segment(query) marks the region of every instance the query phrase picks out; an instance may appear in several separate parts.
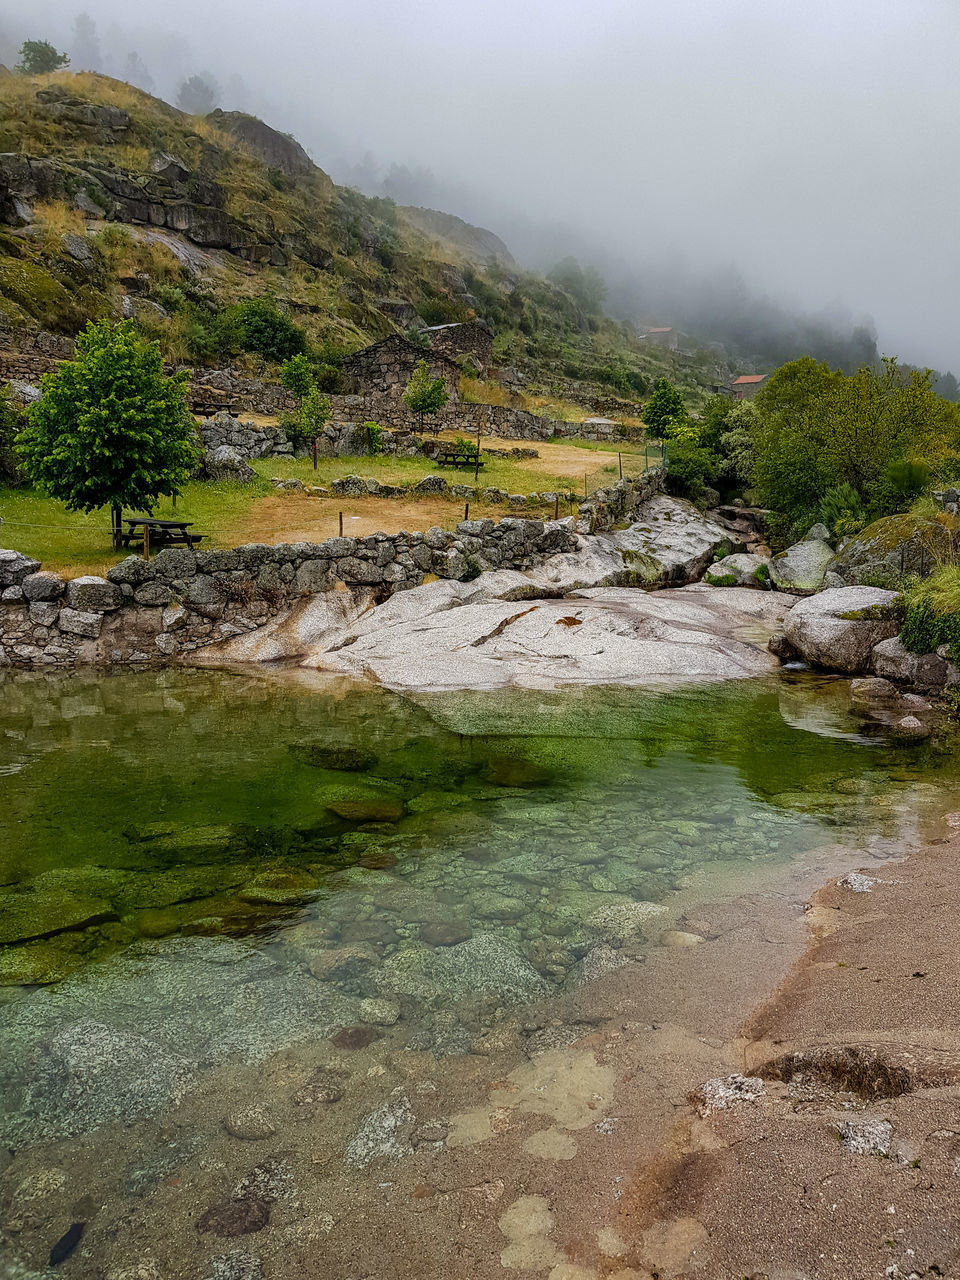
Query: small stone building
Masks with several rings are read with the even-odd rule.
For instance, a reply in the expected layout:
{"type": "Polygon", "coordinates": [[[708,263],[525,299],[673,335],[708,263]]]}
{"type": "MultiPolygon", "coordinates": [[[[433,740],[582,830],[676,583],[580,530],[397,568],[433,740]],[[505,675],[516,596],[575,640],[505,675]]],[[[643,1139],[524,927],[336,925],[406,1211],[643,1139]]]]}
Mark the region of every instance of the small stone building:
{"type": "Polygon", "coordinates": [[[364,395],[372,393],[384,393],[400,398],[421,359],[425,359],[432,377],[443,377],[451,401],[458,400],[459,364],[442,353],[416,345],[401,335],[393,335],[358,351],[344,360],[341,367],[344,393],[364,395]]]}
{"type": "Polygon", "coordinates": [[[641,336],[643,340],[657,346],[672,350],[676,350],[678,346],[679,336],[676,330],[671,327],[653,327],[645,330],[641,336]]]}
{"type": "Polygon", "coordinates": [[[493,333],[484,325],[476,320],[430,327],[425,330],[433,351],[459,363],[469,358],[476,367],[481,377],[486,377],[493,360],[493,333]]]}
{"type": "Polygon", "coordinates": [[[766,379],[766,375],[742,375],[734,380],[732,386],[734,398],[738,401],[748,401],[754,398],[766,379]]]}

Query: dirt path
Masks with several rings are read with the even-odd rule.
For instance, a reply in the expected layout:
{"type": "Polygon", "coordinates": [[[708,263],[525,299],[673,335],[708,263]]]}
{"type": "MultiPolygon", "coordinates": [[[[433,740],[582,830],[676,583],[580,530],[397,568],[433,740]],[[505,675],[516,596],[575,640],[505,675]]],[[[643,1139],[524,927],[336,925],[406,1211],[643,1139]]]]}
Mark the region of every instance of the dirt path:
{"type": "Polygon", "coordinates": [[[642,1238],[671,1238],[683,1244],[656,1274],[726,1280],[757,1276],[777,1280],[881,1280],[960,1275],[960,871],[960,835],[949,832],[900,864],[845,885],[835,881],[815,895],[808,914],[814,942],[773,997],[745,1024],[741,1071],[764,1078],[760,1097],[701,1117],[688,1108],[656,1161],[632,1189],[629,1215],[642,1238]]]}

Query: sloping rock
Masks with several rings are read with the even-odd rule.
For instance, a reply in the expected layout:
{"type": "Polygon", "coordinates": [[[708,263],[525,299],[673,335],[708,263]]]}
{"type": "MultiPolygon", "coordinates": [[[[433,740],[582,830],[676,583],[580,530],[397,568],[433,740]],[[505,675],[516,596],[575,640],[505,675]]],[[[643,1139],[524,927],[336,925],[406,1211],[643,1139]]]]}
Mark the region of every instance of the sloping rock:
{"type": "Polygon", "coordinates": [[[659,496],[650,500],[639,509],[633,522],[627,529],[583,537],[578,551],[557,555],[528,576],[546,592],[559,595],[578,589],[607,585],[627,585],[648,587],[681,586],[698,580],[717,557],[745,549],[738,536],[703,514],[693,504],[678,498],[659,496]]]}
{"type": "Polygon", "coordinates": [[[807,661],[824,668],[853,674],[870,670],[873,647],[897,634],[900,624],[892,607],[896,593],[868,586],[831,589],[799,602],[788,614],[784,628],[785,638],[807,661]]]}
{"type": "Polygon", "coordinates": [[[958,520],[945,516],[942,520],[913,516],[908,513],[886,517],[872,523],[859,534],[845,543],[831,563],[830,571],[849,585],[866,584],[895,588],[907,576],[925,576],[938,564],[952,559],[953,538],[958,527],[958,520]]]}
{"type": "Polygon", "coordinates": [[[440,583],[409,591],[365,615],[360,626],[325,636],[302,665],[374,678],[393,689],[490,688],[512,684],[528,687],[551,687],[567,683],[672,683],[738,678],[767,673],[775,662],[762,648],[789,608],[782,597],[743,589],[715,592],[705,588],[650,593],[621,588],[593,588],[567,600],[490,599],[482,589],[465,601],[466,590],[496,576],[502,589],[513,592],[524,575],[483,575],[472,584],[446,584],[447,592],[433,591],[440,583]],[[760,610],[746,602],[763,602],[760,610]]]}
{"type": "Polygon", "coordinates": [[[772,559],[770,563],[771,580],[776,590],[802,595],[817,592],[823,587],[828,567],[833,559],[833,549],[826,541],[806,540],[792,546],[772,559]]]}

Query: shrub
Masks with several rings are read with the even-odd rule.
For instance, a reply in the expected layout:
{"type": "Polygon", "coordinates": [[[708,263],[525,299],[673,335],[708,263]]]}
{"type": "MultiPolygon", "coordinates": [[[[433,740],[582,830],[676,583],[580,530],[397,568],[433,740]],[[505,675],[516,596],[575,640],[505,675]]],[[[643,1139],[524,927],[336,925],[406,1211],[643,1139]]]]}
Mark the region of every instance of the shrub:
{"type": "Polygon", "coordinates": [[[729,587],[737,585],[736,575],[730,573],[719,575],[713,575],[710,571],[706,571],[704,579],[708,585],[719,587],[729,587]]]}
{"type": "Polygon", "coordinates": [[[860,531],[866,523],[867,514],[859,494],[849,483],[843,483],[827,490],[820,505],[820,519],[838,537],[848,536],[860,531]]]}
{"type": "Polygon", "coordinates": [[[381,453],[383,448],[382,444],[383,430],[381,426],[374,422],[370,421],[363,424],[367,431],[370,450],[371,455],[376,455],[381,453]]]}
{"type": "Polygon", "coordinates": [[[753,576],[756,581],[763,583],[770,581],[770,570],[768,564],[760,564],[755,570],[753,576]]]}
{"type": "Polygon", "coordinates": [[[678,440],[671,444],[668,454],[666,469],[666,486],[669,493],[694,500],[701,496],[707,486],[712,486],[718,477],[721,461],[710,451],[689,440],[678,440]]]}
{"type": "Polygon", "coordinates": [[[265,296],[242,302],[228,309],[223,318],[225,329],[236,346],[241,350],[258,354],[271,361],[281,363],[299,354],[305,354],[307,346],[304,332],[281,312],[273,298],[265,296]]]}
{"type": "Polygon", "coordinates": [[[948,645],[952,660],[960,663],[960,566],[945,566],[906,592],[904,597],[905,611],[900,637],[906,649],[915,653],[930,653],[942,645],[948,645]]]}

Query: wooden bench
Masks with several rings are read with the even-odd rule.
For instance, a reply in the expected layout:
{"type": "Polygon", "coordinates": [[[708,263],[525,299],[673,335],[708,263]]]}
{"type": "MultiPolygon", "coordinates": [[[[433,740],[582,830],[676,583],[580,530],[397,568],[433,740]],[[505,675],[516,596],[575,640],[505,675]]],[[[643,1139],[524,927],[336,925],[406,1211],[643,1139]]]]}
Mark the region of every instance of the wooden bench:
{"type": "Polygon", "coordinates": [[[127,530],[121,534],[121,544],[126,547],[135,542],[142,543],[145,529],[149,534],[149,546],[181,545],[192,547],[208,535],[190,533],[193,521],[164,520],[149,518],[126,518],[127,530]]]}
{"type": "Polygon", "coordinates": [[[434,456],[434,460],[438,466],[444,466],[482,468],[485,464],[482,459],[478,460],[478,452],[476,448],[449,446],[442,446],[434,456]]]}

